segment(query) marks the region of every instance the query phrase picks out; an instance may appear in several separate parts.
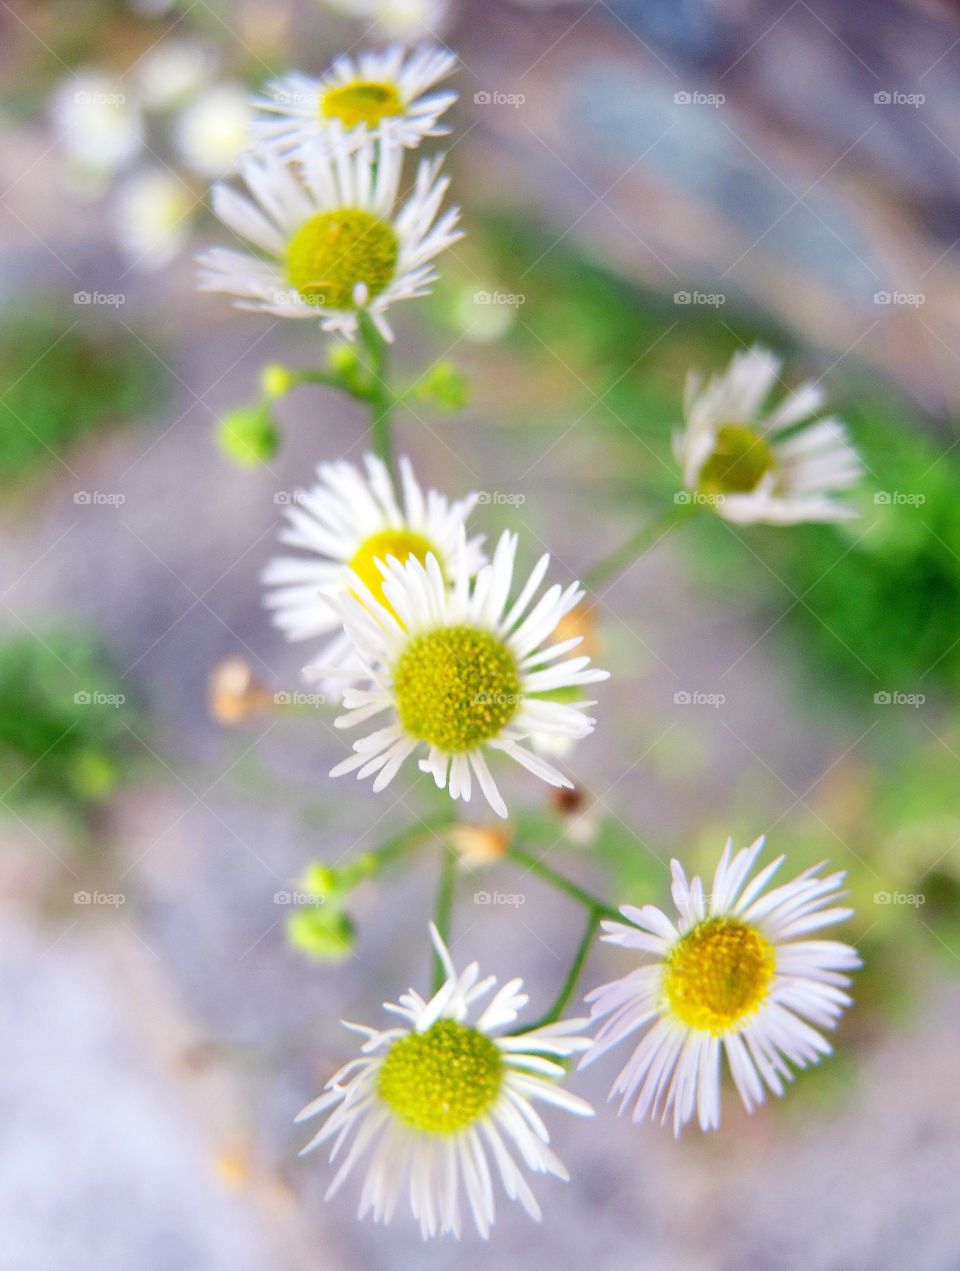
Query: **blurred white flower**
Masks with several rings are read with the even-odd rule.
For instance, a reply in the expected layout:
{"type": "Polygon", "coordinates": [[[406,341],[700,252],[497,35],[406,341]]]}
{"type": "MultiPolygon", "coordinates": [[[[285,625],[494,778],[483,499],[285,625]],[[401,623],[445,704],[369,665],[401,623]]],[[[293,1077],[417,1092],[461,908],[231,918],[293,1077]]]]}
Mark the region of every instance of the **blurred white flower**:
{"type": "Polygon", "coordinates": [[[51,113],[58,140],[65,153],[79,165],[97,173],[108,174],[124,166],[140,151],[143,141],[141,116],[137,104],[120,79],[92,69],[82,69],[59,84],[54,91],[51,101],[51,113]]]}
{"type": "Polygon", "coordinates": [[[712,504],[720,516],[739,525],[760,522],[782,525],[811,521],[839,521],[857,516],[855,508],[831,496],[853,488],[863,468],[842,424],[835,418],[820,419],[789,432],[822,408],[825,396],[818,384],[807,383],[791,393],[772,411],[762,409],[782,367],[779,359],[765,349],[756,347],[736,354],[727,369],[704,384],[695,373],[689,376],[685,392],[685,427],[674,439],[674,451],[681,465],[684,483],[692,498],[712,504]]]}
{"type": "Polygon", "coordinates": [[[191,227],[191,214],[195,201],[186,185],[174,174],[161,169],[151,169],[139,173],[126,180],[114,196],[113,211],[118,239],[124,251],[134,265],[148,270],[160,268],[176,256],[186,243],[191,227]]]}
{"type": "Polygon", "coordinates": [[[222,82],[202,94],[183,111],[176,123],[175,140],[184,162],[200,175],[207,177],[224,176],[235,170],[239,158],[250,142],[250,127],[253,111],[249,93],[242,85],[222,82]]]}
{"type": "Polygon", "coordinates": [[[197,41],[170,39],[162,41],[146,53],[136,65],[134,72],[142,105],[147,110],[167,110],[182,105],[200,89],[210,76],[213,64],[212,50],[197,41]]]}
{"type": "Polygon", "coordinates": [[[561,1020],[534,1029],[503,1034],[529,1000],[520,978],[505,983],[480,1011],[478,1004],[497,987],[493,975],[482,979],[476,962],[458,973],[435,926],[430,933],[447,978],[429,1001],[412,989],[385,1007],[398,1022],[388,1029],[346,1024],[364,1039],[359,1054],[330,1079],[324,1092],[299,1113],[297,1122],[324,1114],[324,1124],[302,1152],[332,1141],[331,1161],[349,1144],[326,1195],[330,1199],[367,1154],[359,1216],[372,1210],[375,1221],[389,1223],[404,1192],[424,1238],[461,1233],[461,1197],[464,1193],[478,1232],[486,1239],[495,1218],[493,1178],[498,1177],[509,1199],[518,1201],[535,1221],[542,1213],[522,1170],[568,1179],[567,1170],[549,1146],[549,1133],[535,1105],[539,1102],[581,1116],[593,1116],[591,1105],[563,1089],[564,1061],[590,1044],[581,1034],[584,1019],[561,1020]]]}
{"type": "Polygon", "coordinates": [[[437,276],[430,261],[463,235],[456,228],[460,209],[450,208],[437,217],[450,180],[440,176],[440,157],[421,163],[406,202],[397,207],[403,150],[383,138],[377,148],[368,136],[361,149],[332,159],[323,152],[313,152],[301,164],[288,162],[268,151],[243,158],[240,167],[253,200],[222,184],[213,189],[214,212],[236,234],[246,238],[261,250],[259,256],[219,246],[201,255],[200,290],[227,292],[238,297],[237,306],[297,319],[318,318],[324,330],[355,338],[359,311],[365,311],[386,340],[394,337],[386,315],[392,303],[428,294],[437,276]]]}
{"type": "Polygon", "coordinates": [[[733,855],[728,840],[708,895],[699,876],[689,882],[680,864],[673,860],[673,896],[680,918],[675,922],[654,905],[620,907],[626,923],[603,921],[604,939],[655,959],[586,995],[595,1020],[604,1020],[581,1067],[637,1032],[643,1034],[610,1092],[621,1097],[621,1111],[632,1102],[634,1120],[672,1116],[675,1135],[696,1113],[703,1131],[719,1126],[721,1054],[725,1054],[737,1090],[748,1112],[764,1100],[764,1085],[779,1096],[792,1076],[790,1064],[803,1069],[832,1051],[819,1029],[833,1029],[849,1002],[847,972],[861,965],[855,949],[843,943],[820,939],[816,933],[851,916],[853,910],[833,906],[845,876],[842,872],[819,878],[817,866],[768,892],[764,889],[784,859],[782,855],[749,878],[765,840],[733,855]]]}
{"type": "Polygon", "coordinates": [[[450,0],[328,0],[329,6],[371,25],[386,37],[409,41],[428,35],[438,35],[445,27],[449,18],[450,0]]]}

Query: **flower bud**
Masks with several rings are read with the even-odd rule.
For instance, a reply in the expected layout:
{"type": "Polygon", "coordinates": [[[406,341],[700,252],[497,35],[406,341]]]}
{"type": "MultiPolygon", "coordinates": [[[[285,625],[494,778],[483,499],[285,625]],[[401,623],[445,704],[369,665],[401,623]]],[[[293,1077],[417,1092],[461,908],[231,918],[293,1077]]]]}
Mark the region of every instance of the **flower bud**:
{"type": "Polygon", "coordinates": [[[260,466],[275,456],[279,447],[279,432],[267,407],[260,406],[234,410],[222,420],[219,432],[219,442],[224,453],[240,465],[250,467],[260,466]]]}
{"type": "Polygon", "coordinates": [[[323,907],[305,907],[295,911],[287,920],[287,936],[291,945],[309,957],[319,961],[337,962],[344,959],[352,952],[355,942],[355,926],[348,916],[338,911],[328,913],[323,907]]]}
{"type": "Polygon", "coordinates": [[[415,385],[416,396],[442,410],[452,412],[463,408],[468,404],[470,396],[470,387],[465,377],[450,361],[442,361],[434,364],[415,385]]]}
{"type": "Polygon", "coordinates": [[[281,364],[274,363],[264,366],[261,372],[261,386],[266,396],[273,398],[284,396],[293,387],[294,379],[293,375],[289,369],[281,364]]]}

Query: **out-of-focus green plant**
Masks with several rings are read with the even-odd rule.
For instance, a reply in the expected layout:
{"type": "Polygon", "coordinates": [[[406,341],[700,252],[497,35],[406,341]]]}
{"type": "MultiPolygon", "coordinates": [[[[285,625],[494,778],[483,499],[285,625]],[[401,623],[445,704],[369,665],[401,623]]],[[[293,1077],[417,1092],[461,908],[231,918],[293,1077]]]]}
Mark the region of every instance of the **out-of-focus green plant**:
{"type": "Polygon", "coordinates": [[[54,463],[57,456],[94,429],[134,418],[159,399],[162,369],[118,324],[90,317],[90,310],[76,309],[83,321],[44,304],[26,311],[14,310],[0,316],[0,480],[5,484],[54,463]]]}
{"type": "Polygon", "coordinates": [[[128,687],[110,669],[91,638],[60,632],[47,632],[42,638],[20,637],[0,641],[0,811],[40,805],[65,814],[72,820],[83,822],[111,797],[130,769],[138,726],[135,706],[130,700],[128,687]]]}

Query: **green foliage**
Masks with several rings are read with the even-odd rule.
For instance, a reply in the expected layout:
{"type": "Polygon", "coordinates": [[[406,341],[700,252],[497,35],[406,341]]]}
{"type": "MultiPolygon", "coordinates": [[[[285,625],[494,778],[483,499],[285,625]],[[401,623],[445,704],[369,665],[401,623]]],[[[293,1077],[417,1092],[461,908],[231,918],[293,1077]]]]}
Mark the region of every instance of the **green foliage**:
{"type": "Polygon", "coordinates": [[[0,481],[7,483],[53,464],[69,447],[94,430],[140,415],[159,398],[159,365],[152,362],[145,350],[116,323],[109,325],[81,309],[84,319],[41,305],[26,312],[9,312],[0,319],[0,481]]]}
{"type": "Polygon", "coordinates": [[[92,640],[73,634],[49,632],[41,638],[21,637],[0,641],[0,806],[15,810],[41,803],[82,819],[111,796],[128,771],[134,740],[125,723],[136,732],[139,726],[127,685],[110,670],[92,640]]]}

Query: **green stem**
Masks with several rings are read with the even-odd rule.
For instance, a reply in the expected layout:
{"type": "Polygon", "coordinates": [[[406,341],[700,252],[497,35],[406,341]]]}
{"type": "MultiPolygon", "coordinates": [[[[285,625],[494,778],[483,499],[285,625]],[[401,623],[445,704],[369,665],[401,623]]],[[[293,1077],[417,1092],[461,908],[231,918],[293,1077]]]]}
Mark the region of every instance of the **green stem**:
{"type": "Polygon", "coordinates": [[[620,547],[601,559],[584,574],[581,581],[588,588],[595,589],[600,585],[617,577],[661,538],[696,510],[696,504],[692,502],[673,505],[659,516],[650,521],[633,535],[620,547]]]}
{"type": "MultiPolygon", "coordinates": [[[[304,384],[319,384],[337,388],[343,390],[345,386],[342,377],[335,372],[325,371],[317,369],[306,369],[290,373],[290,389],[294,388],[304,384]]],[[[357,395],[353,389],[353,395],[357,395]]]]}
{"type": "Polygon", "coordinates": [[[617,910],[607,904],[602,900],[516,845],[509,847],[507,857],[522,866],[529,872],[534,873],[552,886],[564,893],[588,910],[594,911],[598,918],[603,917],[622,922],[622,918],[617,910]]]}
{"type": "Polygon", "coordinates": [[[376,872],[388,865],[411,849],[417,846],[429,835],[449,825],[450,817],[446,814],[423,819],[413,826],[385,841],[381,846],[370,853],[376,864],[376,872]]]}
{"type": "Polygon", "coordinates": [[[370,361],[370,382],[368,399],[371,411],[371,442],[374,452],[386,465],[392,473],[393,467],[393,453],[391,427],[391,415],[395,400],[387,382],[389,370],[388,346],[367,313],[359,312],[359,332],[370,361]]]}
{"type": "MultiPolygon", "coordinates": [[[[434,923],[445,945],[449,944],[456,873],[456,855],[444,844],[434,912],[434,923]]],[[[446,971],[440,958],[436,955],[434,967],[433,990],[434,994],[441,988],[446,976],[446,971]]]]}
{"type": "MultiPolygon", "coordinates": [[[[529,1026],[529,1031],[554,1023],[560,1018],[574,992],[590,949],[601,915],[595,907],[589,910],[582,938],[562,987],[550,1008],[539,1020],[529,1026]]],[[[523,1031],[528,1031],[526,1026],[523,1031]]]]}

